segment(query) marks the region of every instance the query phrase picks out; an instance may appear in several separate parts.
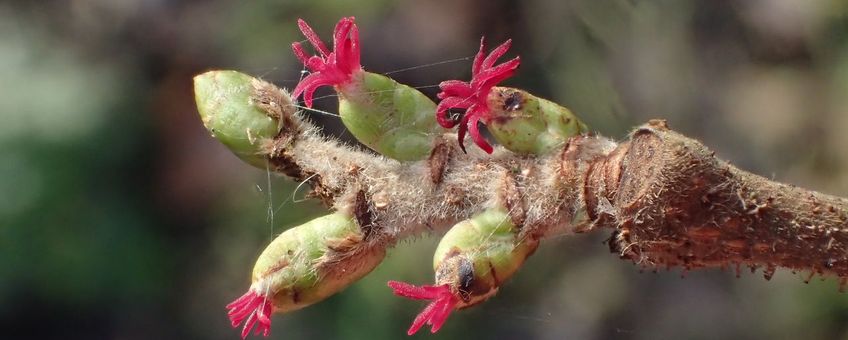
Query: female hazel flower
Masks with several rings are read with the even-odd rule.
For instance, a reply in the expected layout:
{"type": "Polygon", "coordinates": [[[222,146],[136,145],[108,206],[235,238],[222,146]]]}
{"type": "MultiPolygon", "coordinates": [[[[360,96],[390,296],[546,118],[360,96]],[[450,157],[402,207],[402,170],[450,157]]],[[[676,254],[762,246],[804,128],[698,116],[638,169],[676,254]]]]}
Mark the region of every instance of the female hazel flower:
{"type": "Polygon", "coordinates": [[[453,226],[440,241],[434,255],[435,285],[416,286],[402,282],[388,281],[389,287],[393,289],[395,295],[412,299],[433,301],[416,317],[408,331],[409,336],[415,333],[425,324],[432,325],[431,332],[437,332],[454,309],[464,309],[480,303],[493,296],[504,282],[513,276],[537,247],[539,242],[535,236],[520,234],[520,228],[512,223],[506,210],[501,208],[491,208],[453,226]]]}
{"type": "Polygon", "coordinates": [[[436,117],[439,124],[446,128],[452,128],[458,123],[448,117],[449,109],[456,108],[467,110],[459,123],[458,137],[461,148],[465,151],[463,141],[467,129],[476,144],[487,153],[491,153],[493,149],[480,134],[477,125],[479,121],[486,123],[492,118],[487,100],[493,87],[514,74],[520,63],[520,57],[516,57],[502,64],[495,66],[495,62],[506,53],[512,42],[508,40],[496,48],[486,57],[485,52],[485,39],[481,38],[480,48],[473,62],[472,69],[472,80],[468,82],[453,80],[445,81],[440,84],[441,91],[437,96],[441,100],[437,107],[436,117]]]}
{"type": "Polygon", "coordinates": [[[407,332],[408,335],[414,335],[425,323],[431,326],[431,332],[435,333],[440,329],[460,300],[452,293],[449,284],[434,286],[430,285],[416,286],[407,283],[395,281],[389,281],[388,286],[393,289],[394,293],[399,296],[420,300],[432,300],[432,302],[424,308],[415,319],[407,332]]]}
{"type": "Polygon", "coordinates": [[[298,97],[303,94],[307,107],[312,107],[314,90],[322,86],[339,86],[346,85],[352,80],[354,73],[362,71],[360,63],[360,53],[358,29],[354,22],[353,16],[340,19],[334,30],[334,48],[331,52],[310,26],[303,19],[298,19],[298,26],[303,34],[321,56],[308,56],[299,42],[292,43],[292,48],[296,57],[312,72],[300,81],[293,92],[293,97],[298,97]]]}
{"type": "Polygon", "coordinates": [[[485,42],[481,39],[480,47],[472,66],[472,79],[468,82],[453,80],[445,81],[440,84],[441,91],[437,96],[441,100],[437,107],[436,114],[438,123],[447,129],[459,124],[458,139],[464,151],[463,141],[467,130],[478,147],[490,154],[494,149],[481,135],[478,129],[478,122],[484,123],[496,141],[510,151],[526,154],[543,154],[564,144],[569,138],[585,132],[589,129],[568,109],[550,101],[540,98],[520,89],[494,86],[514,74],[520,63],[519,56],[499,65],[494,64],[506,53],[512,43],[510,39],[494,49],[489,55],[485,55],[485,42]],[[450,109],[461,109],[465,111],[460,122],[450,118],[450,109]]]}
{"type": "Polygon", "coordinates": [[[257,260],[252,273],[252,284],[244,295],[227,305],[228,315],[234,328],[244,324],[241,334],[244,339],[255,326],[254,334],[270,335],[271,313],[282,313],[297,310],[322,300],[340,291],[367,274],[381,262],[385,255],[385,248],[366,240],[355,219],[344,213],[337,212],[311,220],[304,224],[287,230],[270,243],[257,260]]]}
{"type": "Polygon", "coordinates": [[[296,56],[311,73],[301,80],[292,93],[295,98],[302,95],[307,107],[312,107],[315,90],[323,86],[332,86],[339,95],[339,114],[343,123],[355,138],[370,148],[385,156],[403,161],[419,160],[428,156],[436,140],[444,131],[436,123],[434,115],[436,104],[420,91],[382,75],[364,71],[360,63],[360,47],[358,30],[353,17],[340,19],[334,30],[333,50],[328,49],[309,25],[302,20],[298,20],[299,28],[318,54],[309,56],[299,42],[292,43],[292,48],[296,56]]]}

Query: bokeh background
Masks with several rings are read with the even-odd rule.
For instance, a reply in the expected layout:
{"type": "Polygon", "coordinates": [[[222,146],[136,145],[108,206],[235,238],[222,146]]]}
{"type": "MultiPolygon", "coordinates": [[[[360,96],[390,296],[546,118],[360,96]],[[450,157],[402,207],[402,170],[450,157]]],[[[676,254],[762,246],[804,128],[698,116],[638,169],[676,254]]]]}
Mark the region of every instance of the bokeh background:
{"type": "MultiPolygon", "coordinates": [[[[294,20],[305,17],[326,39],[339,17],[356,15],[363,36],[363,65],[370,71],[387,73],[432,95],[441,80],[466,77],[481,34],[495,43],[513,37],[512,55],[522,55],[521,71],[506,83],[564,103],[602,133],[622,139],[630,128],[651,118],[666,118],[672,127],[711,146],[719,156],[766,177],[848,197],[848,2],[843,0],[651,1],[638,0],[420,1],[278,1],[52,0],[0,2],[0,335],[7,339],[238,339],[227,320],[224,305],[245,291],[254,259],[276,233],[323,213],[320,206],[293,193],[296,184],[241,163],[204,131],[194,108],[190,77],[211,68],[237,69],[292,89],[302,69],[290,54],[289,43],[301,39],[294,20]]],[[[418,338],[459,339],[711,339],[722,338],[817,339],[848,338],[848,295],[839,293],[833,279],[802,284],[805,274],[780,271],[770,282],[747,272],[737,279],[731,271],[710,270],[690,273],[682,280],[680,270],[640,273],[640,269],[608,252],[603,232],[548,241],[497,297],[479,307],[454,314],[440,333],[419,332],[418,338]]],[[[422,304],[393,297],[384,282],[392,278],[426,284],[432,279],[431,255],[438,237],[425,237],[402,244],[369,276],[327,301],[293,314],[274,317],[273,339],[400,339],[422,304]]],[[[315,115],[330,135],[347,138],[335,118],[315,115]]],[[[319,100],[319,108],[335,112],[334,98],[319,100]]]]}

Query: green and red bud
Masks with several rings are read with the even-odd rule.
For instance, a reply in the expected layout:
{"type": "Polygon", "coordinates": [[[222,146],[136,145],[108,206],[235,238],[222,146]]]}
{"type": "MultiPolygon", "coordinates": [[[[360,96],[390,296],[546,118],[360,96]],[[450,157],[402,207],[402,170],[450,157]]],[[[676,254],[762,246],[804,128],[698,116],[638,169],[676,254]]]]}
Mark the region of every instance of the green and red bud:
{"type": "Polygon", "coordinates": [[[588,131],[587,127],[569,110],[552,102],[537,97],[518,89],[494,86],[512,76],[520,64],[518,57],[495,66],[498,59],[505,54],[511,43],[510,39],[494,49],[489,55],[485,54],[485,42],[481,38],[480,49],[473,62],[471,82],[464,82],[456,80],[445,81],[440,84],[441,92],[437,95],[441,100],[437,108],[437,120],[444,128],[451,128],[459,123],[458,135],[460,144],[464,151],[463,140],[467,129],[476,144],[486,152],[491,153],[493,149],[479,132],[478,123],[486,124],[495,139],[508,150],[524,154],[542,154],[562,144],[569,138],[588,131]],[[465,111],[460,122],[449,118],[451,109],[460,109],[465,111]]]}
{"type": "Polygon", "coordinates": [[[339,114],[345,126],[357,140],[379,153],[388,157],[403,161],[419,160],[425,158],[430,152],[434,144],[434,140],[444,132],[436,123],[434,115],[436,104],[421,92],[411,87],[398,83],[389,77],[364,71],[359,63],[360,50],[358,31],[352,17],[341,19],[335,28],[333,50],[330,51],[303,19],[298,21],[298,26],[319,55],[308,56],[298,41],[291,46],[297,58],[312,72],[297,85],[293,93],[295,98],[302,94],[306,105],[311,108],[314,90],[322,86],[332,86],[339,95],[339,114]]]}
{"type": "Polygon", "coordinates": [[[465,152],[464,141],[466,131],[470,132],[473,141],[485,152],[491,153],[493,149],[478,130],[478,122],[487,123],[489,109],[487,103],[487,98],[491,89],[500,82],[512,76],[520,64],[520,58],[517,57],[498,65],[494,65],[500,57],[504,55],[511,45],[511,40],[508,40],[493,50],[489,55],[485,55],[485,40],[481,39],[480,48],[472,64],[472,81],[464,82],[456,80],[450,80],[440,83],[441,92],[437,96],[441,100],[437,107],[436,114],[439,124],[446,128],[451,128],[459,124],[458,137],[461,149],[465,152]],[[449,109],[461,109],[466,111],[459,121],[450,118],[449,109]]]}
{"type": "Polygon", "coordinates": [[[244,322],[242,336],[246,337],[256,322],[260,323],[255,331],[267,336],[270,332],[270,321],[269,317],[272,312],[287,312],[296,310],[318,302],[340,291],[367,274],[377,266],[385,256],[385,247],[372,245],[366,241],[363,233],[352,216],[342,213],[335,213],[314,219],[304,224],[285,231],[269,244],[259,257],[254,267],[252,275],[252,283],[248,292],[228,306],[230,318],[234,327],[244,322]]]}
{"type": "Polygon", "coordinates": [[[343,123],[352,134],[361,142],[379,153],[391,158],[403,161],[419,160],[428,156],[434,145],[434,139],[445,131],[436,124],[434,115],[436,104],[420,91],[406,85],[398,83],[391,78],[378,74],[362,71],[353,77],[354,81],[337,88],[339,92],[339,114],[343,123]]]}
{"type": "Polygon", "coordinates": [[[407,333],[413,334],[426,323],[433,325],[431,332],[436,332],[443,324],[452,310],[466,308],[482,302],[495,294],[503,283],[514,275],[528,257],[534,253],[539,243],[537,239],[522,236],[518,227],[514,225],[505,209],[494,208],[481,213],[452,227],[444,236],[438,246],[434,256],[435,284],[418,287],[405,283],[390,281],[389,285],[396,295],[414,299],[433,300],[417,317],[407,333]]]}
{"type": "MultiPolygon", "coordinates": [[[[256,89],[270,85],[248,75],[234,71],[209,71],[194,77],[194,88],[196,104],[203,123],[212,136],[226,146],[237,156],[244,161],[257,167],[264,168],[266,156],[263,151],[263,147],[267,142],[275,137],[280,130],[280,124],[279,117],[273,117],[263,110],[257,99],[256,89]]],[[[284,95],[279,98],[282,102],[276,104],[283,106],[292,105],[290,96],[281,91],[284,95]]]]}
{"type": "Polygon", "coordinates": [[[514,274],[537,248],[538,240],[526,237],[521,237],[519,228],[513,224],[506,210],[496,208],[485,211],[452,227],[444,236],[437,247],[434,257],[435,280],[437,285],[447,284],[462,299],[457,308],[469,307],[484,301],[496,293],[500,285],[514,274]]]}
{"type": "Polygon", "coordinates": [[[495,139],[507,149],[517,153],[528,154],[543,154],[555,148],[562,146],[569,138],[588,132],[588,127],[575,115],[568,109],[548,100],[537,97],[523,90],[505,87],[493,87],[486,100],[489,111],[487,122],[487,128],[495,139]]]}

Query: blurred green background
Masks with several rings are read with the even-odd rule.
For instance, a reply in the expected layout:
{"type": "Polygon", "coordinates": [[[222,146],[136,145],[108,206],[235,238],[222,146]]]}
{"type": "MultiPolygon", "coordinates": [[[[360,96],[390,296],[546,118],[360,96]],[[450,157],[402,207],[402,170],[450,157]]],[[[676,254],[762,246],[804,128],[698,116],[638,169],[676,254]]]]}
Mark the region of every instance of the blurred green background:
{"type": "MultiPolygon", "coordinates": [[[[736,165],[774,179],[848,197],[848,2],[843,0],[659,1],[481,1],[274,1],[57,0],[0,2],[0,325],[5,339],[238,339],[227,320],[224,305],[245,291],[254,259],[276,233],[323,213],[319,205],[292,194],[296,184],[241,163],[205,132],[194,109],[191,76],[213,68],[237,69],[292,88],[302,68],[291,55],[289,43],[301,39],[294,19],[306,18],[325,39],[340,16],[356,16],[363,38],[363,66],[434,94],[434,85],[445,79],[466,79],[481,34],[494,43],[513,37],[512,55],[522,55],[521,72],[506,82],[567,105],[601,133],[622,139],[630,128],[651,118],[665,118],[673,128],[701,140],[736,165]]],[[[583,339],[848,338],[848,295],[838,293],[834,279],[803,284],[803,275],[781,271],[768,283],[759,272],[736,279],[731,271],[710,270],[691,273],[681,280],[679,270],[642,273],[630,263],[618,260],[602,243],[607,232],[549,240],[497,297],[476,308],[454,314],[437,336],[422,330],[416,338],[583,339]]],[[[400,339],[422,304],[394,297],[384,283],[391,278],[425,284],[432,280],[431,254],[438,239],[431,237],[403,243],[372,275],[325,302],[293,314],[274,317],[272,339],[400,339]]],[[[336,118],[315,116],[331,135],[347,138],[336,118]]],[[[335,112],[335,98],[319,100],[319,108],[335,112]]]]}

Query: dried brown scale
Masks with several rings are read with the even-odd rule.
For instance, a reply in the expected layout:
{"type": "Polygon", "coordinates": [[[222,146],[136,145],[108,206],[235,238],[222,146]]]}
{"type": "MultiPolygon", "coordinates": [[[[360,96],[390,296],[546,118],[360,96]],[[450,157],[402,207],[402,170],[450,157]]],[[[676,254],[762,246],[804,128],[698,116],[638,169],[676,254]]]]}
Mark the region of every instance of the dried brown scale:
{"type": "MultiPolygon", "coordinates": [[[[317,130],[293,112],[280,110],[298,128],[287,129],[268,145],[267,152],[272,169],[313,186],[313,193],[335,209],[345,211],[368,211],[369,221],[379,221],[368,246],[349,251],[339,257],[356,256],[357,252],[381,250],[403,237],[431,231],[438,232],[505,199],[512,206],[523,226],[541,237],[563,232],[578,232],[611,227],[614,231],[609,243],[612,251],[645,267],[681,267],[685,270],[704,267],[727,267],[739,265],[764,268],[764,276],[769,279],[777,267],[848,278],[848,200],[774,182],[740,170],[715,158],[713,153],[701,144],[672,131],[661,121],[653,121],[635,130],[628,141],[618,144],[599,136],[579,136],[571,139],[561,150],[534,158],[516,155],[499,148],[490,156],[474,149],[462,154],[455,143],[438,143],[429,160],[401,163],[343,145],[320,136],[317,130]]],[[[276,88],[270,87],[257,92],[272,96],[276,88]]]]}
{"type": "Polygon", "coordinates": [[[595,136],[577,136],[568,141],[561,152],[558,170],[560,179],[557,185],[560,195],[559,199],[560,205],[558,209],[566,211],[572,216],[572,223],[575,227],[575,232],[585,232],[590,226],[590,221],[595,220],[595,216],[591,216],[592,212],[586,213],[586,199],[595,197],[595,195],[588,195],[588,180],[586,176],[591,173],[591,168],[600,160],[607,156],[615,145],[599,142],[599,138],[595,136]]]}
{"type": "Polygon", "coordinates": [[[283,174],[299,182],[305,182],[311,186],[312,190],[307,196],[320,199],[326,206],[332,206],[336,197],[339,196],[339,192],[329,191],[327,187],[321,185],[321,175],[317,173],[305,171],[298,165],[295,158],[285,152],[285,148],[279,148],[279,145],[276,144],[269,147],[270,150],[283,151],[283,152],[274,152],[269,154],[269,163],[272,171],[283,174]]]}
{"type": "Polygon", "coordinates": [[[302,133],[302,126],[299,121],[295,117],[296,108],[290,97],[277,90],[273,85],[258,79],[253,79],[252,86],[255,94],[253,97],[256,102],[257,106],[279,122],[280,130],[277,137],[284,136],[292,138],[296,137],[302,133]]]}
{"type": "Polygon", "coordinates": [[[365,191],[360,190],[356,194],[353,210],[353,215],[356,220],[357,224],[362,231],[365,239],[367,240],[375,236],[376,231],[375,229],[380,227],[375,221],[375,210],[373,207],[373,201],[367,198],[365,191]]]}
{"type": "Polygon", "coordinates": [[[434,185],[438,185],[442,180],[445,171],[451,158],[451,149],[448,144],[451,141],[440,139],[434,147],[428,159],[430,172],[430,180],[434,185]]]}
{"type": "Polygon", "coordinates": [[[526,211],[521,198],[522,196],[514,173],[510,172],[504,172],[501,187],[503,188],[499,193],[499,199],[502,203],[502,206],[506,208],[513,224],[519,228],[521,228],[524,224],[526,216],[526,211]]]}

